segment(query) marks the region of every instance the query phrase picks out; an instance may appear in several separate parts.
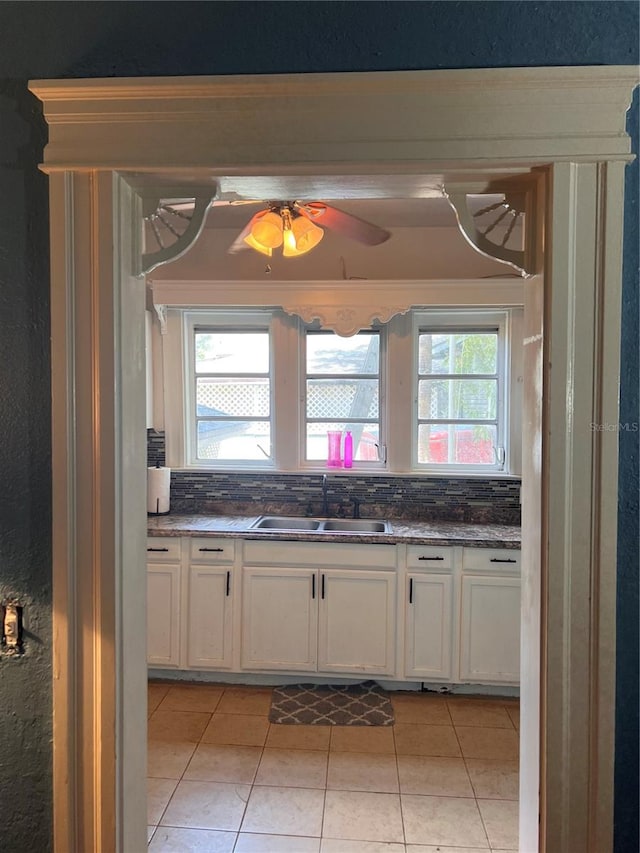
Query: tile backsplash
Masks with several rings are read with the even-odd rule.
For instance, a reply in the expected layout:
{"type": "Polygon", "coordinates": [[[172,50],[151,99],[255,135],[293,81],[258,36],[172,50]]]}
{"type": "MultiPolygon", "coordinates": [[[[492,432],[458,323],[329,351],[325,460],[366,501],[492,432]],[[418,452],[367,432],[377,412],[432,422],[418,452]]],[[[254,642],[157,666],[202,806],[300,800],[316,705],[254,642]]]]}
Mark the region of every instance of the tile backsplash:
{"type": "MultiPolygon", "coordinates": [[[[360,500],[362,517],[391,517],[415,520],[460,521],[475,523],[520,524],[520,480],[500,478],[356,475],[328,471],[328,500],[331,514],[350,516],[353,509],[352,498],[360,500]]],[[[321,473],[307,474],[171,471],[171,512],[194,514],[210,512],[253,514],[272,513],[319,515],[322,509],[321,473]]],[[[148,435],[148,465],[165,464],[164,434],[149,430],[148,435]]]]}

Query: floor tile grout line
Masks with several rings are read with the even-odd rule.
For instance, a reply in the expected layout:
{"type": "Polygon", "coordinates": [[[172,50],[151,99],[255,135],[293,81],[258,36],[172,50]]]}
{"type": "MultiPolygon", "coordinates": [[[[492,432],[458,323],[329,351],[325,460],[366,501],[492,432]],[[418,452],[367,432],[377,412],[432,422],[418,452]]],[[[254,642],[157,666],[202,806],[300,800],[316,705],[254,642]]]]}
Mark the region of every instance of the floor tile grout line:
{"type": "Polygon", "coordinates": [[[402,827],[403,842],[406,852],[407,839],[404,812],[400,779],[399,760],[397,749],[395,726],[395,723],[392,729],[393,736],[396,767],[396,773],[398,785],[398,794],[400,811],[400,815],[402,827]]]}
{"type": "Polygon", "coordinates": [[[466,757],[460,740],[456,726],[454,724],[454,733],[460,749],[460,753],[463,760],[469,782],[474,795],[474,801],[478,815],[479,815],[489,850],[491,847],[486,827],[478,802],[478,797],[477,799],[475,788],[471,779],[466,761],[466,757]]]}
{"type": "MultiPolygon", "coordinates": [[[[249,796],[245,804],[239,828],[236,834],[236,839],[234,843],[234,848],[237,843],[251,793],[256,786],[255,782],[260,764],[267,748],[267,743],[269,728],[264,736],[261,748],[260,757],[253,774],[253,781],[250,785],[249,796]]],[[[326,800],[328,789],[328,766],[331,758],[332,750],[331,749],[333,737],[333,727],[329,728],[329,743],[327,749],[319,751],[325,753],[326,766],[326,771],[323,800],[322,826],[324,830],[324,825],[326,805],[326,800]]],[[[400,786],[399,757],[395,735],[395,728],[392,726],[392,731],[394,747],[394,752],[398,785],[398,794],[401,807],[401,812],[403,828],[403,836],[405,840],[403,843],[406,847],[406,834],[404,823],[404,815],[402,809],[402,798],[400,786]]],[[[460,748],[460,754],[463,759],[465,770],[469,779],[478,811],[479,811],[478,798],[470,776],[467,758],[462,751],[460,740],[458,734],[457,728],[452,721],[452,725],[456,739],[460,748]]],[[[161,820],[165,813],[179,783],[183,780],[184,776],[199,745],[205,743],[202,739],[204,732],[200,736],[200,740],[194,743],[193,752],[176,784],[176,787],[160,819],[161,820]]],[[[357,754],[369,755],[373,757],[382,755],[382,753],[372,752],[368,749],[363,752],[354,753],[357,754]]],[[[224,693],[224,689],[223,692],[219,698],[213,711],[208,712],[211,718],[216,711],[224,693]]],[[[343,755],[354,754],[351,750],[339,751],[341,750],[333,750],[333,752],[343,755]]],[[[479,798],[481,799],[498,800],[510,803],[513,800],[505,800],[504,797],[496,798],[485,798],[479,798]]],[[[484,820],[480,811],[480,814],[488,844],[490,844],[484,820]]],[[[518,731],[510,715],[508,715],[512,730],[518,731]]],[[[152,840],[160,825],[159,821],[155,826],[150,841],[152,840]]],[[[507,730],[507,727],[493,727],[481,726],[481,728],[493,728],[507,730]]],[[[274,749],[282,748],[295,751],[295,747],[274,747],[274,749]]],[[[295,788],[305,787],[305,786],[296,785],[290,787],[295,788]]],[[[321,833],[320,842],[324,836],[321,833]]],[[[512,760],[504,758],[505,761],[512,760]]],[[[429,725],[428,722],[423,725],[429,725]]],[[[383,753],[387,755],[390,753],[383,753]]]]}

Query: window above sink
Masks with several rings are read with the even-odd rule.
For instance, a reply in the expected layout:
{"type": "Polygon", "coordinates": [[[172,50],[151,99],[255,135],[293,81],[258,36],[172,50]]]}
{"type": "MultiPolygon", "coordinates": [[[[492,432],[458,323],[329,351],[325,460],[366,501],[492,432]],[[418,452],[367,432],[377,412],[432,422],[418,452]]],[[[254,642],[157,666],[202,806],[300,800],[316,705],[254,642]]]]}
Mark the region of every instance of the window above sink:
{"type": "Polygon", "coordinates": [[[321,328],[318,322],[307,324],[277,308],[239,309],[169,308],[163,344],[163,379],[167,464],[173,469],[345,473],[374,474],[519,475],[521,386],[522,310],[518,308],[415,309],[346,338],[321,328]],[[327,431],[353,434],[353,468],[327,467],[327,431]]]}

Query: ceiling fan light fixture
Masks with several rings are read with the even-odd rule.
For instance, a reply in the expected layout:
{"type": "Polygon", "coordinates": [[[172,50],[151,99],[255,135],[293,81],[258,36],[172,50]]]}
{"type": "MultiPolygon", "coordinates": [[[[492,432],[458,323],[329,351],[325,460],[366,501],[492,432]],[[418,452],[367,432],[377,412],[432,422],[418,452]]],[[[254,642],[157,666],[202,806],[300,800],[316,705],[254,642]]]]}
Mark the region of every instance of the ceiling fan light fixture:
{"type": "Polygon", "coordinates": [[[238,235],[228,250],[230,254],[236,254],[247,246],[271,258],[273,250],[282,247],[282,256],[295,257],[308,253],[320,243],[326,230],[334,231],[367,246],[377,246],[392,237],[390,232],[353,214],[345,212],[324,202],[270,201],[267,208],[253,216],[238,235]],[[321,218],[323,224],[319,227],[316,222],[321,218]]]}
{"type": "Polygon", "coordinates": [[[273,249],[282,245],[283,239],[283,223],[281,215],[277,212],[272,210],[267,212],[257,219],[252,226],[250,234],[254,241],[264,248],[273,249]]]}
{"type": "Polygon", "coordinates": [[[303,216],[296,216],[291,223],[291,230],[294,236],[296,248],[299,254],[301,254],[311,250],[324,238],[324,230],[313,223],[313,222],[303,216]]]}
{"type": "Polygon", "coordinates": [[[295,257],[305,253],[300,251],[299,251],[296,245],[295,235],[291,229],[285,229],[284,232],[283,247],[282,251],[283,257],[295,257]]]}
{"type": "Polygon", "coordinates": [[[243,242],[256,251],[271,258],[273,253],[271,247],[264,246],[255,239],[251,233],[243,238],[243,242]]]}

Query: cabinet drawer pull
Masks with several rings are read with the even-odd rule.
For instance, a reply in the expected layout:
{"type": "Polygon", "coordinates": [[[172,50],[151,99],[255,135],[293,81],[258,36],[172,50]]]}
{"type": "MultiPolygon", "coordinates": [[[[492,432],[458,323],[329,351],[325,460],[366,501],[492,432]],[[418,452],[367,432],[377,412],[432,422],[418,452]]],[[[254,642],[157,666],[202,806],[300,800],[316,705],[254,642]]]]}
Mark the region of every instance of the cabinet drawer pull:
{"type": "Polygon", "coordinates": [[[326,575],[322,574],[321,579],[321,598],[324,599],[325,597],[325,576],[326,575]]]}
{"type": "Polygon", "coordinates": [[[316,573],[312,574],[312,599],[315,599],[316,593],[316,588],[315,590],[316,584],[316,579],[315,574],[316,573]]]}
{"type": "Polygon", "coordinates": [[[224,549],[219,547],[215,548],[202,547],[198,549],[201,552],[217,552],[221,553],[225,550],[224,549]]]}
{"type": "Polygon", "coordinates": [[[226,596],[228,597],[230,594],[230,571],[227,571],[226,576],[226,596]]]}
{"type": "Polygon", "coordinates": [[[409,603],[412,604],[413,602],[413,578],[410,578],[409,591],[409,603]]]}
{"type": "Polygon", "coordinates": [[[150,552],[168,552],[170,548],[164,547],[147,547],[147,551],[150,552]]]}
{"type": "Polygon", "coordinates": [[[421,556],[417,558],[421,561],[443,561],[445,557],[439,556],[421,556]]]}
{"type": "Polygon", "coordinates": [[[515,559],[509,558],[504,559],[496,558],[491,558],[490,561],[492,563],[514,563],[518,562],[515,559]]]}

